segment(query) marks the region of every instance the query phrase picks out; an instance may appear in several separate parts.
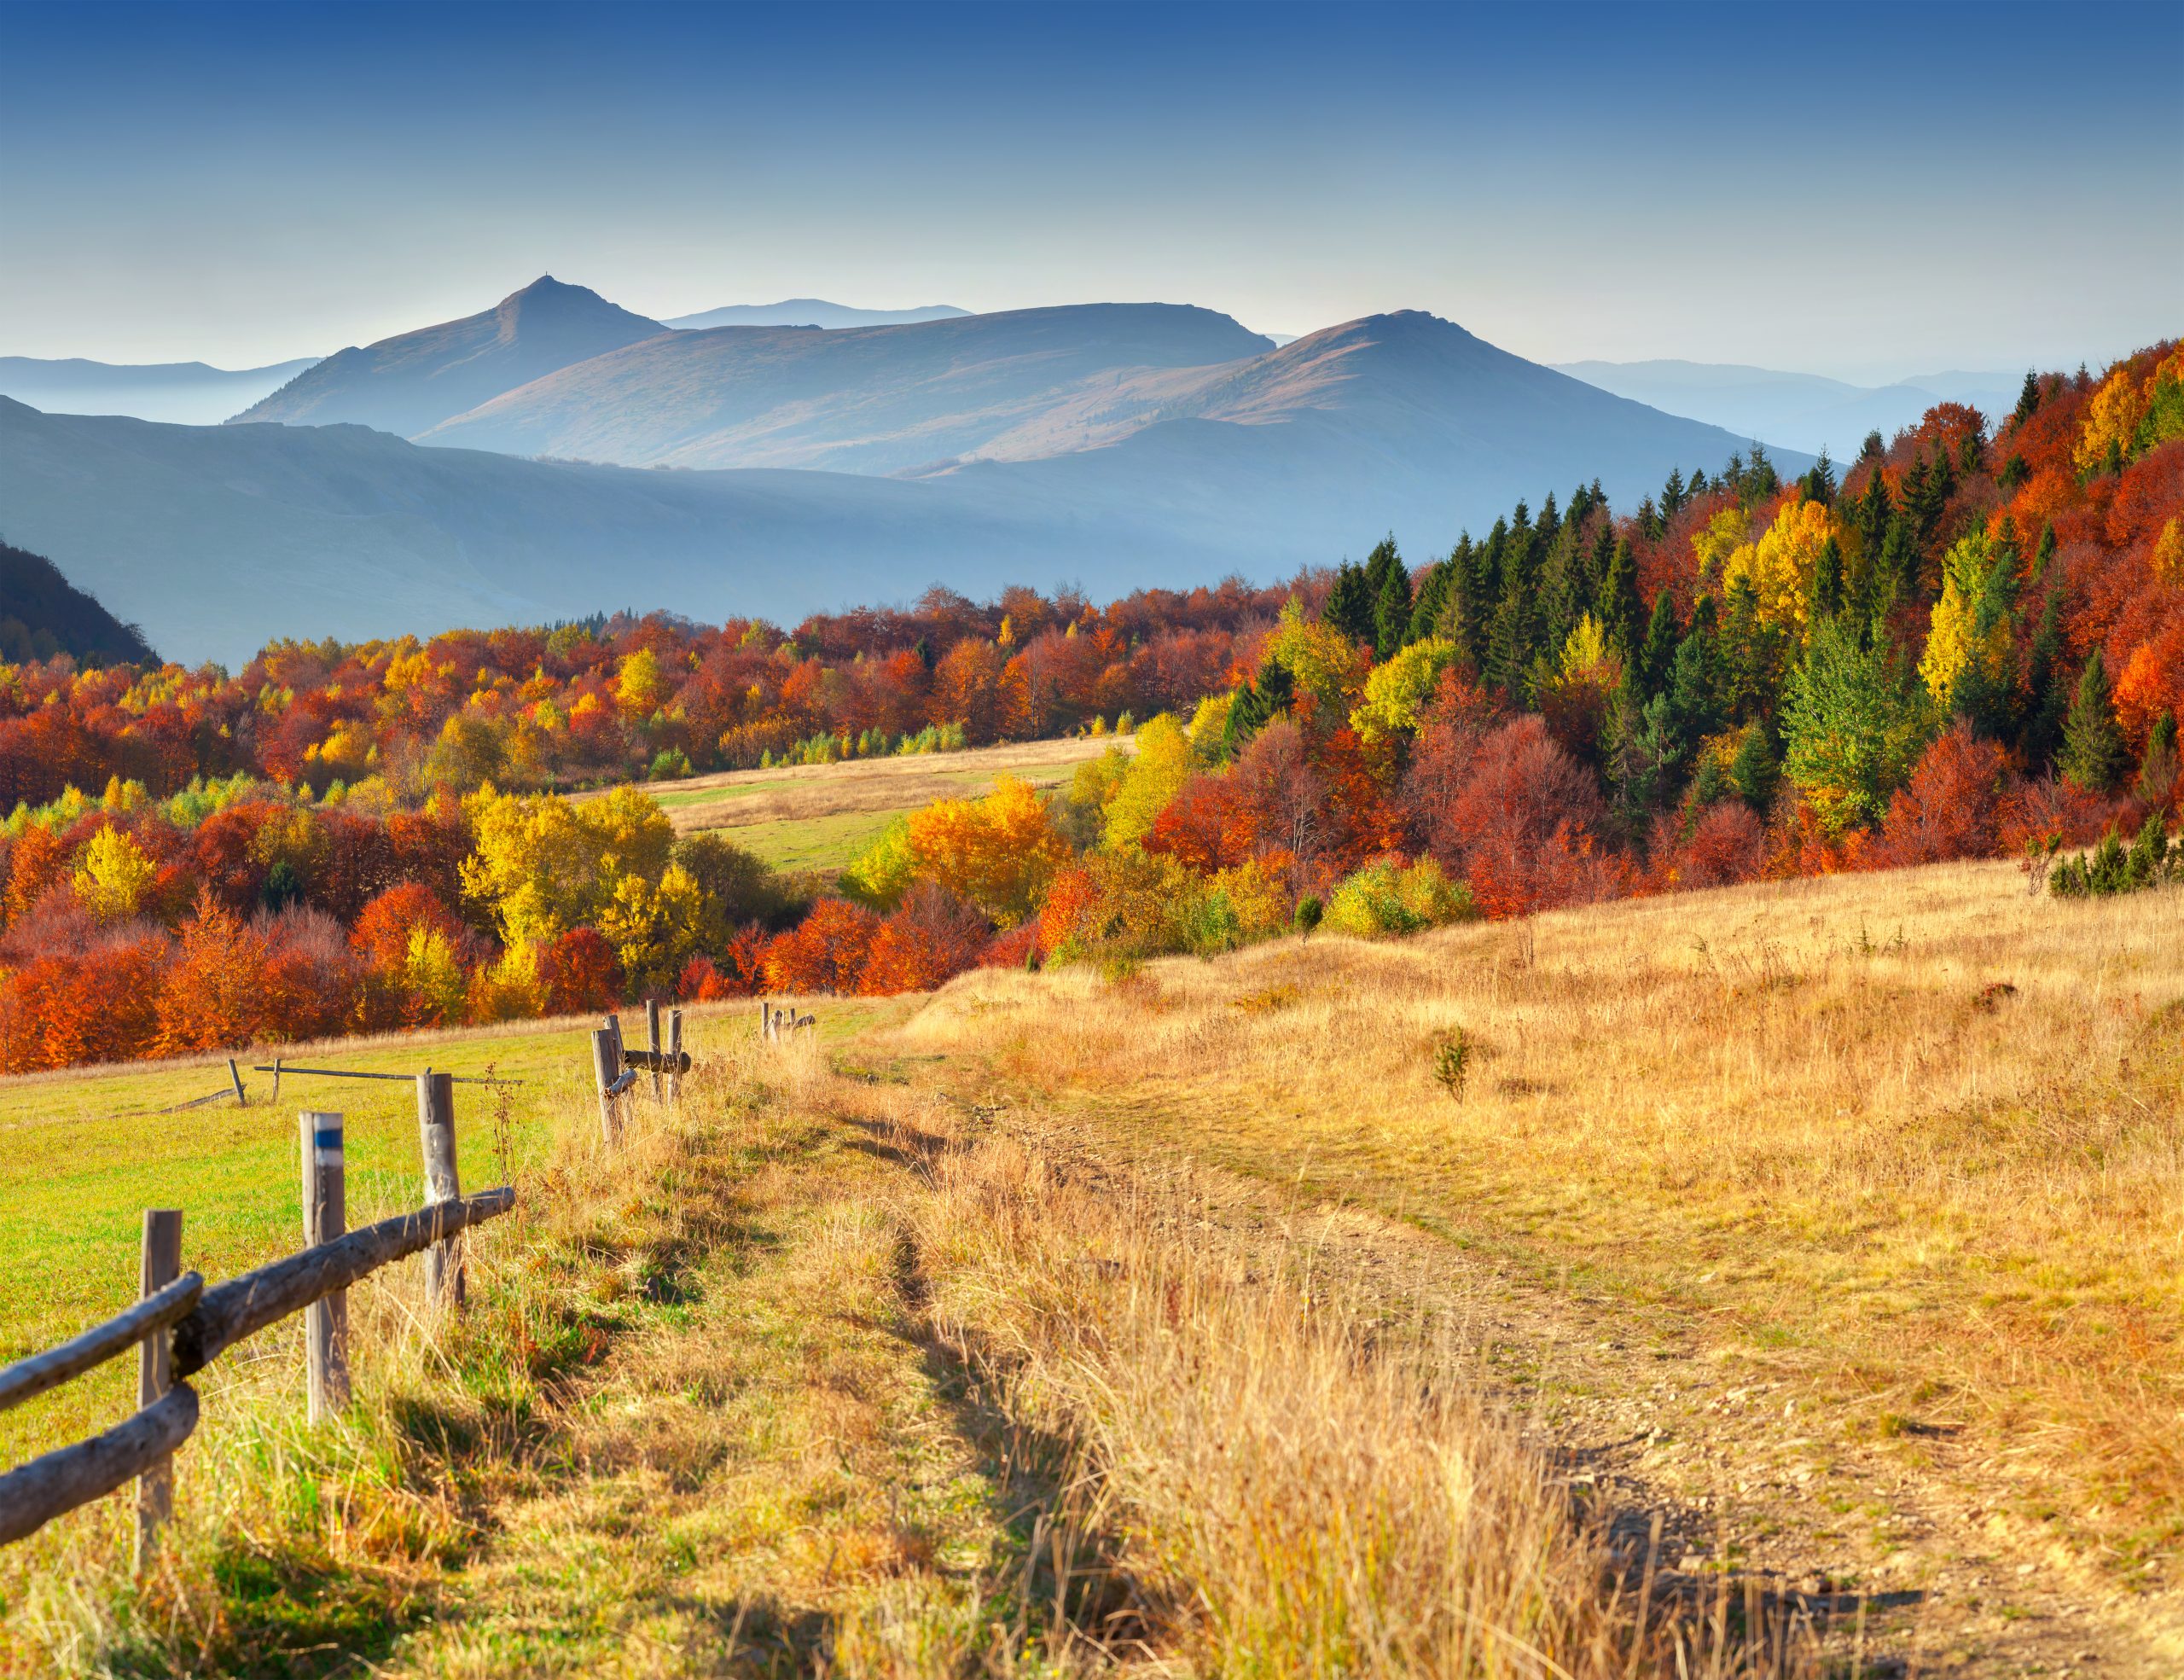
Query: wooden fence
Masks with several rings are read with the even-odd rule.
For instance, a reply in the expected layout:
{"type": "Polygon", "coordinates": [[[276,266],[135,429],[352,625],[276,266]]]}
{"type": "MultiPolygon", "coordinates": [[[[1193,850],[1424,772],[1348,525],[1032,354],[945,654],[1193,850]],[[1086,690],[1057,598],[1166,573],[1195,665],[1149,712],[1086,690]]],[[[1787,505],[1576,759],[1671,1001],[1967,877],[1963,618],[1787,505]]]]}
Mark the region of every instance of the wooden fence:
{"type": "Polygon", "coordinates": [[[26,1537],[55,1517],[136,1479],[138,1563],[148,1558],[171,1509],[171,1457],[199,1423],[199,1398],[187,1380],[246,1338],[299,1311],[306,1315],[308,1408],[314,1422],[348,1401],[346,1288],[369,1274],[420,1250],[428,1250],[427,1291],[435,1304],[459,1310],[464,1295],[458,1234],[512,1207],[515,1192],[506,1186],[466,1198],[459,1191],[451,1076],[429,1070],[415,1077],[427,1206],[351,1232],[346,1229],[342,1115],[311,1110],[299,1115],[305,1248],[209,1289],[198,1272],[180,1272],[183,1211],[152,1208],[144,1212],[138,1303],[67,1343],[0,1369],[0,1410],[22,1404],[134,1349],[138,1354],[138,1411],[99,1436],[51,1451],[0,1477],[0,1544],[26,1537]]]}
{"type": "MultiPolygon", "coordinates": [[[[22,1404],[134,1349],[138,1353],[138,1411],[102,1434],[51,1451],[0,1476],[0,1545],[27,1537],[57,1516],[136,1480],[138,1567],[155,1549],[159,1529],[171,1514],[171,1458],[199,1423],[199,1398],[187,1380],[241,1340],[299,1311],[305,1315],[307,1411],[314,1424],[349,1404],[347,1288],[379,1269],[423,1250],[428,1299],[438,1309],[460,1312],[467,1297],[460,1232],[511,1209],[516,1195],[509,1185],[465,1198],[458,1180],[453,1087],[457,1083],[519,1084],[515,1079],[465,1080],[429,1069],[418,1076],[288,1066],[278,1061],[254,1070],[273,1073],[276,1100],[282,1075],[415,1080],[427,1206],[354,1231],[347,1231],[342,1114],[308,1109],[299,1115],[304,1248],[211,1288],[198,1272],[181,1272],[182,1211],[145,1210],[137,1303],[67,1343],[0,1369],[0,1411],[22,1404]]],[[[647,1003],[648,1049],[626,1049],[616,1014],[591,1035],[604,1143],[612,1150],[622,1138],[622,1101],[648,1071],[657,1102],[677,1102],[693,1059],[683,1049],[682,1010],[671,1010],[663,1046],[659,1004],[647,1003]]],[[[247,1103],[238,1068],[229,1063],[235,1101],[247,1103]]]]}

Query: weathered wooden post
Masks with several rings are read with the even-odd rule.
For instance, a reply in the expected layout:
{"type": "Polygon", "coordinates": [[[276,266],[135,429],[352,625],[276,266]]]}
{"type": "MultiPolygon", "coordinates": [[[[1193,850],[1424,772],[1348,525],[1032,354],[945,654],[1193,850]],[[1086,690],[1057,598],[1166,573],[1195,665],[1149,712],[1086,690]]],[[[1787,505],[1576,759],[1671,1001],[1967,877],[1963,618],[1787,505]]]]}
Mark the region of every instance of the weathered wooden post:
{"type": "Polygon", "coordinates": [[[663,1047],[659,1001],[655,996],[648,997],[645,1003],[648,1044],[652,1058],[652,1084],[656,1105],[663,1100],[664,1083],[660,1058],[663,1047]]]}
{"type": "Polygon", "coordinates": [[[770,1005],[762,995],[758,1000],[758,1037],[761,1043],[768,1041],[771,1036],[771,1016],[770,1005]]]}
{"type": "Polygon", "coordinates": [[[619,1077],[620,1052],[612,1027],[603,1027],[595,1031],[592,1036],[595,1081],[599,1098],[602,1142],[611,1150],[617,1141],[614,1086],[619,1077]]]}
{"type": "Polygon", "coordinates": [[[247,1099],[243,1083],[241,1078],[236,1059],[229,1056],[227,1063],[235,1098],[240,1107],[247,1107],[247,1099]]]}
{"type": "MultiPolygon", "coordinates": [[[[149,1297],[180,1276],[180,1250],[183,1214],[177,1209],[146,1209],[144,1213],[140,1264],[140,1297],[149,1297]]],[[[138,1479],[135,1566],[140,1572],[148,1567],[156,1553],[160,1528],[171,1519],[172,1509],[172,1467],[171,1455],[144,1472],[138,1479]]],[[[171,1386],[171,1331],[164,1326],[140,1342],[138,1405],[140,1411],[165,1397],[171,1386]]]]}
{"type": "Polygon", "coordinates": [[[618,1012],[605,1015],[603,1025],[612,1035],[613,1053],[613,1072],[617,1078],[622,1070],[624,1043],[618,1012]]]}
{"type": "Polygon", "coordinates": [[[679,1007],[671,1010],[668,1038],[668,1048],[672,1070],[669,1080],[669,1099],[671,1103],[679,1104],[682,1072],[682,1011],[679,1007]]]}
{"type": "MultiPolygon", "coordinates": [[[[330,1242],[346,1231],[342,1114],[306,1111],[299,1115],[303,1165],[304,1237],[306,1248],[330,1242]]],[[[350,1401],[346,1289],[331,1293],[305,1308],[308,1389],[306,1417],[312,1425],[346,1408],[350,1401]]]]}
{"type": "MultiPolygon", "coordinates": [[[[427,1206],[461,1199],[455,1125],[452,1074],[426,1070],[417,1078],[417,1101],[427,1206]]],[[[436,1308],[462,1310],[466,1293],[462,1235],[458,1232],[425,1250],[427,1297],[436,1308]]]]}

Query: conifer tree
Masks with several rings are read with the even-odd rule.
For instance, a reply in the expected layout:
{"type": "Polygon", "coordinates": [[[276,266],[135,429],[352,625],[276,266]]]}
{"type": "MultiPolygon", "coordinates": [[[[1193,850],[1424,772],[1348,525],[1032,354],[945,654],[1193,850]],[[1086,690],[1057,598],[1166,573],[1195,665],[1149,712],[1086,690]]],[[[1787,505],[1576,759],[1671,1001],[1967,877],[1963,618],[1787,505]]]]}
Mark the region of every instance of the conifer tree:
{"type": "Polygon", "coordinates": [[[1816,462],[1798,481],[1801,492],[1805,499],[1817,502],[1825,506],[1833,506],[1838,485],[1833,468],[1824,445],[1816,462]]]}
{"type": "Polygon", "coordinates": [[[1638,589],[1635,556],[1627,538],[1615,538],[1598,590],[1598,615],[1611,642],[1618,648],[1627,663],[1635,660],[1643,644],[1641,615],[1643,609],[1638,589]]]}
{"type": "Polygon", "coordinates": [[[1832,618],[1842,608],[1844,584],[1842,557],[1836,538],[1832,532],[1824,540],[1816,559],[1811,612],[1818,618],[1832,618]]]}
{"type": "Polygon", "coordinates": [[[2029,369],[2025,376],[2018,400],[2012,418],[2012,427],[2022,426],[2037,410],[2042,395],[2036,372],[2029,369]]]}
{"type": "Polygon", "coordinates": [[[2045,523],[2036,549],[2030,573],[2031,579],[2036,583],[2043,579],[2055,555],[2056,544],[2052,523],[2045,523]]]}
{"type": "Polygon", "coordinates": [[[1690,625],[1675,649],[1667,686],[1670,710],[1678,734],[1686,742],[1694,742],[1718,730],[1722,723],[1721,699],[1724,685],[1716,625],[1716,610],[1711,596],[1702,596],[1694,605],[1690,625]]]}
{"type": "Polygon", "coordinates": [[[1768,730],[1759,723],[1748,727],[1729,767],[1728,782],[1751,808],[1763,813],[1771,806],[1780,782],[1780,763],[1768,730]]]}
{"type": "Polygon", "coordinates": [[[2060,747],[2071,694],[2063,668],[2065,652],[2060,619],[2061,590],[2050,590],[2030,648],[2027,672],[2027,708],[2019,745],[2029,770],[2037,772],[2049,768],[2060,747]]]}
{"type": "Polygon", "coordinates": [[[2079,679],[2065,724],[2060,761],[2064,777],[2089,792],[2106,793],[2114,788],[2128,763],[2128,753],[2113,716],[2111,693],[2100,650],[2097,648],[2091,653],[2079,679]]]}
{"type": "Polygon", "coordinates": [[[1512,529],[1503,557],[1501,595],[1493,623],[1487,661],[1489,676],[1513,695],[1521,694],[1538,642],[1537,595],[1533,534],[1521,519],[1525,509],[1519,503],[1519,522],[1512,529]]]}
{"type": "Polygon", "coordinates": [[[1673,520],[1687,499],[1687,491],[1684,479],[1680,468],[1672,468],[1664,487],[1659,501],[1660,512],[1665,520],[1673,520]]]}
{"type": "Polygon", "coordinates": [[[1411,622],[1414,602],[1408,571],[1398,559],[1384,569],[1375,607],[1374,645],[1377,660],[1385,660],[1391,658],[1404,646],[1411,622]]]}
{"type": "Polygon", "coordinates": [[[1655,597],[1646,634],[1637,655],[1637,677],[1643,700],[1649,700],[1664,691],[1682,629],[1677,619],[1670,591],[1664,587],[1655,597]]]}
{"type": "Polygon", "coordinates": [[[1376,640],[1377,598],[1362,568],[1345,560],[1339,567],[1322,612],[1322,620],[1354,642],[1371,643],[1376,640]]]}

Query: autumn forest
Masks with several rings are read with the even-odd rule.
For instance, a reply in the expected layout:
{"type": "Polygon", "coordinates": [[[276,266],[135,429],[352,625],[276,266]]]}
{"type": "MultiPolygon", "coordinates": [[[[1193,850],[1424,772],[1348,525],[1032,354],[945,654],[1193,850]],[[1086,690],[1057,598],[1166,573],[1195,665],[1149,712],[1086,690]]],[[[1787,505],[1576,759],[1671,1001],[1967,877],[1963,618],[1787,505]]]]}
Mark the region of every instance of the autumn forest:
{"type": "Polygon", "coordinates": [[[2102,890],[2171,870],[2184,683],[2184,352],[2171,340],[2095,373],[2034,374],[1998,426],[1957,404],[1789,480],[1757,449],[1618,509],[1592,485],[1542,496],[1431,560],[1371,544],[1369,557],[1280,584],[1139,593],[1107,605],[1019,588],[983,604],[936,589],[911,607],[706,627],[659,615],[378,642],[270,644],[241,671],[51,658],[0,668],[0,1069],[13,1072],[356,1032],[573,1012],[640,997],[921,990],[978,964],[1130,963],[1165,952],[1212,953],[1293,928],[1385,936],[1454,920],[1770,877],[2011,854],[2055,888],[2102,890]],[[777,875],[717,833],[681,834],[636,782],[1084,734],[1124,737],[1051,797],[1015,782],[906,813],[839,877],[777,875]],[[2102,844],[2105,875],[2069,854],[2102,844]]]}

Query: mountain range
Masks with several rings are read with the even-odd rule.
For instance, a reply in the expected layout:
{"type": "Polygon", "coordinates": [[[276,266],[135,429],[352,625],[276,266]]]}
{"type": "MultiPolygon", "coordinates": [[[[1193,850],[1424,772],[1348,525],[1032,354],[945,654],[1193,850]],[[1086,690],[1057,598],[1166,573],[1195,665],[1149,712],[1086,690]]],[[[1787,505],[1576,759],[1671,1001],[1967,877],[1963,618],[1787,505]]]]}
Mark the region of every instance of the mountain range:
{"type": "Polygon", "coordinates": [[[874,310],[848,306],[816,299],[793,299],[770,305],[737,305],[667,319],[664,324],[684,331],[729,326],[807,326],[831,329],[856,327],[902,324],[961,317],[971,312],[951,305],[939,305],[903,310],[874,310]]]}
{"type": "Polygon", "coordinates": [[[756,613],[784,621],[853,602],[902,599],[937,581],[975,594],[1008,581],[1072,579],[1095,592],[1209,580],[1232,571],[1262,578],[1362,552],[1386,532],[1421,557],[1529,500],[1597,479],[1626,508],[1679,468],[1716,469],[1747,438],[1651,409],[1496,348],[1453,323],[1416,311],[1366,317],[1278,346],[1213,311],[1162,304],[1075,305],[874,327],[672,328],[547,278],[485,312],[328,358],[224,427],[176,427],[0,404],[0,530],[56,560],[179,658],[239,660],[270,636],[352,637],[663,606],[701,619],[756,613]]]}
{"type": "Polygon", "coordinates": [[[1675,414],[1697,418],[1748,437],[1815,454],[1825,447],[1839,461],[1854,457],[1867,433],[1877,430],[1885,438],[1912,424],[1938,402],[1960,402],[1983,410],[1992,423],[2014,409],[2020,377],[1998,372],[1953,371],[1922,375],[1881,387],[1862,387],[1825,377],[1748,366],[1671,360],[1627,363],[1589,361],[1555,364],[1558,370],[1612,392],[1675,414]]]}
{"type": "Polygon", "coordinates": [[[113,364],[79,358],[52,359],[0,356],[0,394],[52,413],[119,414],[182,424],[213,425],[264,397],[316,363],[309,358],[253,369],[228,371],[200,362],[155,364],[113,364]]]}

